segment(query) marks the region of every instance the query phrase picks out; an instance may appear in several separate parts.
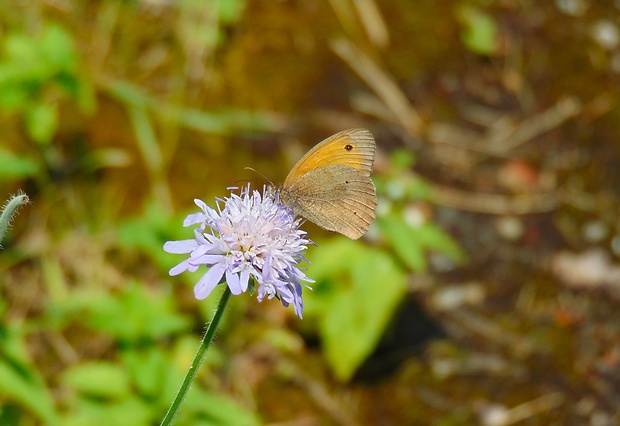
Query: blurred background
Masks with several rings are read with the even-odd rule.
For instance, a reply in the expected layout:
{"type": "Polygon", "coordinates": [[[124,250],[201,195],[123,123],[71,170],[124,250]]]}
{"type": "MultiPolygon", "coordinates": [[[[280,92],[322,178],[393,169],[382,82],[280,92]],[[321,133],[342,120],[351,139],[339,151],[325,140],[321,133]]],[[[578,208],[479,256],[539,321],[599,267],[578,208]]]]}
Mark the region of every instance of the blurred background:
{"type": "Polygon", "coordinates": [[[176,422],[180,425],[603,425],[620,424],[620,239],[618,217],[620,178],[620,4],[590,0],[454,0],[450,1],[304,0],[97,0],[3,0],[0,7],[0,198],[24,190],[33,202],[20,210],[0,249],[0,425],[151,425],[160,422],[190,363],[222,289],[203,301],[194,300],[192,288],[199,274],[168,277],[168,270],[183,259],[162,251],[164,241],[192,238],[193,230],[181,227],[184,216],[195,211],[194,197],[213,205],[231,185],[281,183],[295,161],[320,140],[346,128],[365,127],[374,133],[378,148],[374,178],[379,197],[378,217],[366,237],[355,242],[307,223],[303,226],[318,245],[308,250],[308,275],[317,281],[306,295],[303,321],[275,300],[259,303],[247,294],[232,299],[216,339],[176,422]]]}

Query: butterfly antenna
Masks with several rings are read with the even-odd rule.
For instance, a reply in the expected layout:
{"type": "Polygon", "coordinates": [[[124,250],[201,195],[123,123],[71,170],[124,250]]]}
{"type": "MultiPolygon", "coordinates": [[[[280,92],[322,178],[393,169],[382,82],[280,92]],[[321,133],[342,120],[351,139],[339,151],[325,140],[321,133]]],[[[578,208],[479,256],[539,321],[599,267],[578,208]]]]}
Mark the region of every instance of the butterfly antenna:
{"type": "Polygon", "coordinates": [[[254,169],[250,167],[244,167],[245,170],[249,170],[254,172],[258,174],[258,175],[262,177],[267,181],[269,182],[272,187],[276,187],[275,186],[272,181],[263,174],[254,169]]]}

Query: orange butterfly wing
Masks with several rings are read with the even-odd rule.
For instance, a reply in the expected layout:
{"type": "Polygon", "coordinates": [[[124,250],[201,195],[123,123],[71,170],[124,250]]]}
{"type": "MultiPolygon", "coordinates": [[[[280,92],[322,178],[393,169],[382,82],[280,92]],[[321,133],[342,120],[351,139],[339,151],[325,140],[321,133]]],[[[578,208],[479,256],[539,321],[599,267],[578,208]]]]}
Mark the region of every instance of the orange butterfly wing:
{"type": "Polygon", "coordinates": [[[338,164],[352,167],[356,169],[366,176],[371,175],[375,152],[375,142],[371,133],[365,129],[350,129],[338,133],[330,137],[319,143],[305,154],[297,163],[289,173],[283,185],[286,188],[292,186],[297,179],[309,172],[328,165],[338,164]]]}

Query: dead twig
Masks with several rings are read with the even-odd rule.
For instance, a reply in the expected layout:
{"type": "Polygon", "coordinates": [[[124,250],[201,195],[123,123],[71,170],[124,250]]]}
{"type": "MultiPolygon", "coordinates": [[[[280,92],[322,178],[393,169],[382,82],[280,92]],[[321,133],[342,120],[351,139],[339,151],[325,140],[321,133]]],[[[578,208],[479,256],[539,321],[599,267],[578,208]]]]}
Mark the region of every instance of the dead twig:
{"type": "Polygon", "coordinates": [[[553,106],[546,110],[513,124],[506,116],[498,120],[481,135],[471,130],[445,123],[434,123],[429,126],[429,139],[436,144],[446,144],[488,156],[493,156],[503,158],[509,157],[512,150],[561,125],[582,112],[582,104],[575,97],[564,97],[553,106]]]}
{"type": "Polygon", "coordinates": [[[551,192],[531,194],[509,195],[470,192],[452,188],[437,184],[429,183],[433,197],[433,201],[440,205],[461,210],[471,211],[481,213],[504,215],[518,215],[547,212],[556,209],[560,202],[560,197],[555,191],[551,192]]]}
{"type": "Polygon", "coordinates": [[[492,128],[477,144],[480,148],[485,147],[491,153],[497,155],[502,155],[546,132],[559,126],[582,111],[582,106],[579,100],[573,97],[566,97],[561,99],[552,107],[540,113],[525,119],[513,127],[503,126],[497,129],[492,128]]]}
{"type": "Polygon", "coordinates": [[[525,420],[539,413],[548,411],[561,405],[565,399],[565,395],[558,392],[552,392],[539,397],[509,409],[493,407],[494,409],[485,410],[482,414],[482,424],[486,426],[509,426],[525,420]]]}
{"type": "Polygon", "coordinates": [[[392,77],[361,49],[348,40],[344,39],[337,39],[330,43],[333,51],[356,72],[361,79],[372,89],[396,118],[398,123],[412,139],[418,139],[423,125],[422,120],[417,112],[392,77]]]}

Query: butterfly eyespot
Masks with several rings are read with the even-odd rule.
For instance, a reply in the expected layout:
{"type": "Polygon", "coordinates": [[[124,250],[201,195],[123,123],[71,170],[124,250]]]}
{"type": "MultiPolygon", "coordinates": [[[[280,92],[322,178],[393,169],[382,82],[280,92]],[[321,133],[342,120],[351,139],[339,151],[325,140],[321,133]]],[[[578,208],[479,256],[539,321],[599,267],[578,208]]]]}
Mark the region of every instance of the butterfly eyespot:
{"type": "Polygon", "coordinates": [[[344,148],[348,151],[351,151],[353,148],[354,147],[350,144],[346,144],[344,148]]]}

